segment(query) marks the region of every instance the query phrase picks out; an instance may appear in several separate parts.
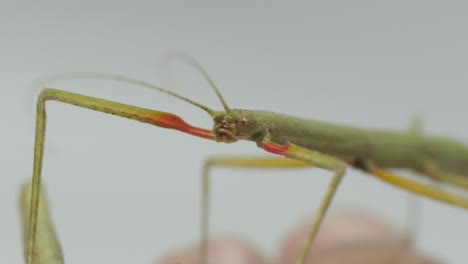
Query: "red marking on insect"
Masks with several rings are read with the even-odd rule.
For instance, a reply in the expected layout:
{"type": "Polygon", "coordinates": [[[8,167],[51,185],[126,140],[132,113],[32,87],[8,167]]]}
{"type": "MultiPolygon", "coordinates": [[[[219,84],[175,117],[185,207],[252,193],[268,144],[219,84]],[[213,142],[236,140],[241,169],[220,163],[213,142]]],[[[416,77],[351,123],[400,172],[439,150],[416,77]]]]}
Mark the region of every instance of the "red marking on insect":
{"type": "Polygon", "coordinates": [[[275,143],[271,142],[270,142],[263,144],[263,149],[271,153],[280,155],[284,156],[288,154],[290,150],[291,145],[288,143],[287,143],[284,145],[279,145],[275,143]]]}
{"type": "Polygon", "coordinates": [[[152,117],[153,123],[154,124],[161,127],[177,130],[196,136],[208,139],[214,140],[213,134],[211,130],[204,129],[192,126],[186,123],[183,119],[178,116],[172,114],[166,113],[162,113],[152,117]]]}

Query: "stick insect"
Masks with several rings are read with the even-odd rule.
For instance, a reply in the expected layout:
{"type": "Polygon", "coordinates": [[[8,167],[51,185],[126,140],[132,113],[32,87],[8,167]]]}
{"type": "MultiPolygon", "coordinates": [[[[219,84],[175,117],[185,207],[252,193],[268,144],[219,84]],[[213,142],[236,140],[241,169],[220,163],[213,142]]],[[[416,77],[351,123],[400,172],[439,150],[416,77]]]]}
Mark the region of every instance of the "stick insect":
{"type": "Polygon", "coordinates": [[[253,141],[259,148],[277,156],[255,157],[221,157],[208,159],[204,165],[202,173],[203,185],[201,223],[201,263],[206,264],[207,254],[210,179],[209,172],[214,166],[252,168],[284,168],[315,167],[330,171],[333,175],[325,195],[319,207],[306,241],[297,259],[297,264],[304,264],[317,233],[334,195],[348,167],[354,167],[402,189],[458,207],[468,208],[468,199],[452,192],[442,190],[434,186],[402,177],[386,169],[407,169],[443,183],[468,189],[468,146],[451,139],[424,135],[413,131],[395,131],[373,130],[309,120],[271,112],[230,108],[204,68],[194,58],[178,54],[171,59],[181,59],[190,64],[204,76],[225,110],[217,111],[156,85],[119,75],[90,73],[73,74],[52,77],[52,81],[83,78],[115,80],[137,85],[164,93],[184,101],[208,113],[214,122],[213,129],[204,129],[190,125],[181,118],[173,114],[139,107],[51,88],[42,88],[37,103],[33,178],[28,239],[27,264],[36,263],[38,213],[46,124],[46,101],[57,101],[150,124],[164,128],[171,129],[216,142],[231,143],[241,140],[253,141]]]}

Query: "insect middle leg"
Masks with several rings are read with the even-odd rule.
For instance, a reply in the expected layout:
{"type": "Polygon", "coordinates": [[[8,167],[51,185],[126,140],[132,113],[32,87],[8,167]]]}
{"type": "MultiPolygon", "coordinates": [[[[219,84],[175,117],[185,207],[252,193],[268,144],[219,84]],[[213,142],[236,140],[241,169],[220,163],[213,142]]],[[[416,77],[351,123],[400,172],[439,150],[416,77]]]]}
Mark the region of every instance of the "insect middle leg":
{"type": "Polygon", "coordinates": [[[201,243],[201,264],[206,264],[208,247],[208,237],[210,182],[210,176],[209,172],[214,166],[245,168],[263,168],[267,169],[276,168],[290,168],[313,167],[317,167],[329,170],[334,171],[335,175],[329,185],[326,195],[322,201],[315,218],[307,240],[297,260],[297,264],[303,264],[308,254],[333,197],[338,186],[345,172],[346,164],[332,157],[327,156],[317,152],[306,150],[306,153],[301,153],[302,158],[293,159],[289,159],[274,157],[223,157],[211,158],[205,163],[202,176],[202,197],[201,243]]]}

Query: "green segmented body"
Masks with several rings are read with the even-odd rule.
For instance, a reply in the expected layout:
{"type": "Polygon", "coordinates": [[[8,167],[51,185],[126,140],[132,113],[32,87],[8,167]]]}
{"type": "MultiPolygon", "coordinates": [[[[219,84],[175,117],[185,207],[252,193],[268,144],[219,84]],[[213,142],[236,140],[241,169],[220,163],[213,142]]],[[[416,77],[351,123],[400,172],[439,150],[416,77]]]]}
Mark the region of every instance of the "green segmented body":
{"type": "Polygon", "coordinates": [[[409,131],[373,130],[304,119],[271,112],[233,109],[234,115],[242,118],[246,118],[253,123],[262,124],[262,128],[267,128],[273,142],[281,145],[290,142],[304,147],[349,160],[357,158],[364,158],[372,161],[381,167],[411,169],[422,173],[424,165],[429,161],[444,171],[468,176],[468,146],[449,138],[430,136],[409,131]]]}

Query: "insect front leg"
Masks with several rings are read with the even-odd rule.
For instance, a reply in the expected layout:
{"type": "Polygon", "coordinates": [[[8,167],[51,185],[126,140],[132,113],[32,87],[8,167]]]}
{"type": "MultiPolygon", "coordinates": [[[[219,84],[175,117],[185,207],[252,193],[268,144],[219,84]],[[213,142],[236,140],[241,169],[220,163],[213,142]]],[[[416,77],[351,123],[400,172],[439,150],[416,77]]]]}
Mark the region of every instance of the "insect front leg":
{"type": "Polygon", "coordinates": [[[207,139],[213,139],[212,131],[190,126],[178,116],[168,113],[138,107],[82,95],[60,90],[45,88],[40,94],[37,102],[36,125],[36,130],[34,154],[34,164],[32,182],[31,201],[31,205],[29,213],[29,221],[27,255],[26,260],[27,264],[39,264],[34,262],[34,253],[37,249],[36,244],[37,239],[38,217],[39,214],[41,179],[46,129],[46,110],[45,103],[52,100],[105,113],[111,114],[162,127],[181,131],[189,134],[207,139]]]}
{"type": "Polygon", "coordinates": [[[325,196],[322,201],[315,218],[306,242],[303,247],[301,253],[296,262],[296,264],[304,264],[317,233],[330,205],[331,201],[334,196],[339,185],[345,173],[347,166],[347,164],[340,160],[334,157],[326,155],[322,153],[298,146],[294,144],[288,143],[282,146],[272,142],[266,142],[262,147],[267,151],[276,154],[284,156],[288,158],[304,162],[311,166],[320,168],[334,172],[333,178],[330,183],[325,196]]]}

